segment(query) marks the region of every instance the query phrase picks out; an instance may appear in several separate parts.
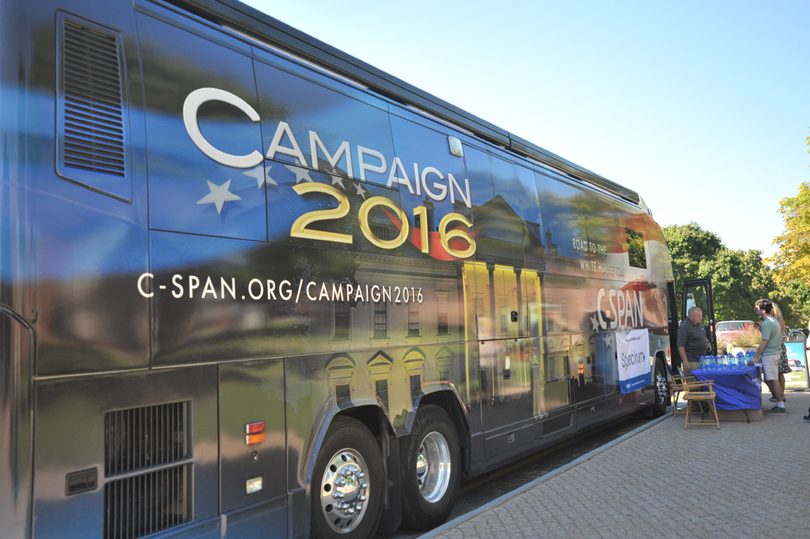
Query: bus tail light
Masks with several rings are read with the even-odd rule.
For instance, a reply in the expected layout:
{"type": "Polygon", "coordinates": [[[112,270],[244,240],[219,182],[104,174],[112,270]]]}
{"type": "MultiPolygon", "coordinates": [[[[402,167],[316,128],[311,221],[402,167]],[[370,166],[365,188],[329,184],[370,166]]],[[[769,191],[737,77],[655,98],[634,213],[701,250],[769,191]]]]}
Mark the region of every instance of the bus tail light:
{"type": "Polygon", "coordinates": [[[246,424],[245,429],[246,434],[245,441],[246,445],[252,445],[264,442],[266,438],[266,434],[265,432],[266,426],[265,422],[254,423],[246,424]]]}

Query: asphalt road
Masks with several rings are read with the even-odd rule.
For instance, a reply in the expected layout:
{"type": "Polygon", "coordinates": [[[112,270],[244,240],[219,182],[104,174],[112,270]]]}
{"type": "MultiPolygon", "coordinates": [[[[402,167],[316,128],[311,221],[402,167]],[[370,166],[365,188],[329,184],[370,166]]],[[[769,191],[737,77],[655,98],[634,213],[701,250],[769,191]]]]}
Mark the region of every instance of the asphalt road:
{"type": "MultiPolygon", "coordinates": [[[[448,520],[452,520],[494,500],[499,497],[567,464],[597,448],[644,425],[652,419],[636,414],[576,437],[552,448],[541,451],[523,459],[468,481],[463,478],[454,508],[448,520]]],[[[407,530],[399,530],[392,534],[377,534],[377,539],[409,539],[419,537],[424,532],[415,532],[407,530]]]]}

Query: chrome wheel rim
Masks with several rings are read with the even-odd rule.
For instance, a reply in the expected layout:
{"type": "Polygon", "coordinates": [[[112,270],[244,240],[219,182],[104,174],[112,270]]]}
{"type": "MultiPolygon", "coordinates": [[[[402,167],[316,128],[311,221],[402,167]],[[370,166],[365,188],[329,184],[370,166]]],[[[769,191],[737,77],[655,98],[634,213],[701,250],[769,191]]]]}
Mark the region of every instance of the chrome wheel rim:
{"type": "Polygon", "coordinates": [[[362,521],[368,506],[367,500],[370,493],[370,489],[366,475],[368,470],[366,463],[360,454],[352,449],[342,449],[331,458],[324,472],[320,487],[320,503],[323,514],[330,527],[337,533],[346,534],[354,530],[362,521]]]}
{"type": "Polygon", "coordinates": [[[668,396],[668,387],[666,377],[660,374],[659,370],[656,370],[656,382],[659,400],[660,403],[665,403],[668,396]]]}
{"type": "Polygon", "coordinates": [[[449,446],[443,435],[434,431],[425,436],[420,445],[416,466],[416,478],[420,493],[428,503],[435,503],[442,499],[450,483],[451,471],[451,458],[449,446]]]}

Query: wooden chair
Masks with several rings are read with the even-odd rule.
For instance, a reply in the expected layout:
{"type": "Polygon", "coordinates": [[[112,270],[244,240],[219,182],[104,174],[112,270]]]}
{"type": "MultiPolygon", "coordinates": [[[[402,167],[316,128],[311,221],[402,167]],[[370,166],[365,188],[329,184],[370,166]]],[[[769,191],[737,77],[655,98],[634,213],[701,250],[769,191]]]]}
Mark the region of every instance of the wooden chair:
{"type": "Polygon", "coordinates": [[[684,398],[687,403],[685,429],[690,425],[716,425],[719,430],[720,427],[715,402],[716,395],[713,389],[713,380],[689,382],[685,380],[682,385],[683,387],[684,398]],[[692,414],[692,403],[706,403],[714,419],[703,419],[703,414],[700,415],[700,419],[693,419],[692,414]]]}
{"type": "MultiPolygon", "coordinates": [[[[683,386],[683,382],[694,382],[698,380],[695,377],[690,375],[684,375],[683,371],[678,367],[678,373],[672,373],[672,390],[674,398],[672,405],[673,409],[673,417],[675,417],[679,411],[677,406],[681,394],[684,391],[683,386]]],[[[685,412],[685,409],[682,409],[681,412],[685,412]]]]}

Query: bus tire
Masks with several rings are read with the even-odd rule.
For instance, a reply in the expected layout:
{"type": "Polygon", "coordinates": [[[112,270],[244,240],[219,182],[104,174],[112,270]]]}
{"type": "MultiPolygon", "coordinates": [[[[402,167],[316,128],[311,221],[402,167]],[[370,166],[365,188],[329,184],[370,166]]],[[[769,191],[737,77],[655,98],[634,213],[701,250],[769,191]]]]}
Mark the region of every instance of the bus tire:
{"type": "Polygon", "coordinates": [[[656,359],[654,386],[655,396],[654,402],[652,406],[653,416],[655,418],[660,417],[666,413],[667,403],[669,392],[666,370],[662,362],[658,359],[656,359]]]}
{"type": "Polygon", "coordinates": [[[332,538],[355,539],[373,537],[379,524],[383,507],[385,480],[384,466],[380,449],[374,437],[367,427],[355,419],[344,417],[337,417],[329,428],[316,461],[311,488],[311,536],[320,539],[332,538]]]}
{"type": "Polygon", "coordinates": [[[402,455],[401,482],[403,526],[409,529],[425,531],[440,525],[447,519],[454,505],[461,474],[460,446],[457,432],[447,412],[436,405],[424,405],[418,410],[411,434],[405,441],[402,455]]]}

